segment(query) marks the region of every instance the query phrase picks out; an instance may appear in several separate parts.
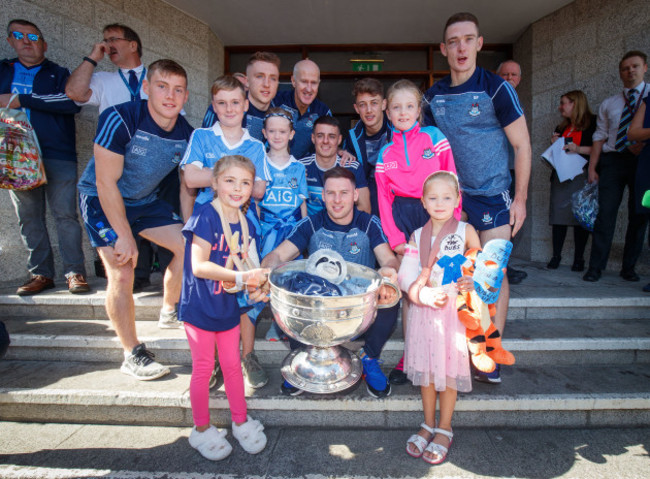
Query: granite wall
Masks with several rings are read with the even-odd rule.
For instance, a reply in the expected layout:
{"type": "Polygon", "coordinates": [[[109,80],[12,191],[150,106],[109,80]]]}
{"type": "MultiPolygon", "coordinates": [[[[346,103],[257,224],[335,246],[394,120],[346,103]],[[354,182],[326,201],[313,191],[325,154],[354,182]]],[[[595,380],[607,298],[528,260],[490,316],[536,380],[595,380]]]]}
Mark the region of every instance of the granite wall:
{"type": "MultiPolygon", "coordinates": [[[[48,44],[46,57],[74,71],[84,56],[89,54],[94,43],[102,39],[102,29],[104,25],[117,22],[128,25],[138,33],[143,44],[143,61],[146,65],[160,58],[170,58],[180,63],[188,72],[190,96],[185,108],[188,120],[195,127],[199,127],[209,100],[209,88],[213,79],[223,72],[223,46],[218,38],[207,25],[160,0],[139,0],[135,1],[119,0],[3,0],[0,12],[0,25],[4,29],[12,18],[23,18],[33,22],[39,26],[48,44]]],[[[20,238],[15,213],[7,190],[0,191],[0,282],[17,282],[28,277],[26,266],[27,253],[20,238]]],[[[77,117],[77,148],[79,159],[79,173],[83,170],[92,153],[92,145],[97,119],[97,109],[85,106],[77,117]]],[[[0,45],[0,58],[15,57],[15,53],[5,40],[0,45]]],[[[48,221],[48,228],[54,248],[57,249],[58,239],[51,217],[48,221]]],[[[84,233],[86,260],[90,272],[93,255],[84,233]]],[[[98,65],[98,70],[113,70],[114,66],[106,59],[98,65]]],[[[60,258],[56,250],[57,276],[62,277],[60,258]]]]}

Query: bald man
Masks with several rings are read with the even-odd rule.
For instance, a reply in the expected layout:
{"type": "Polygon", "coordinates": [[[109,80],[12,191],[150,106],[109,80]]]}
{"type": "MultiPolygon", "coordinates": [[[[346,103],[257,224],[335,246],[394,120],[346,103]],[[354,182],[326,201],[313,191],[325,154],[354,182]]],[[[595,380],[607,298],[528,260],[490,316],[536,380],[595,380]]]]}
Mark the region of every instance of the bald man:
{"type": "Polygon", "coordinates": [[[314,121],[321,116],[332,116],[330,108],[317,98],[320,81],[320,70],[317,64],[309,59],[299,61],[295,64],[291,80],[293,89],[278,92],[275,101],[276,105],[290,112],[293,117],[294,128],[296,133],[290,145],[291,154],[298,160],[314,153],[311,137],[314,121]]]}

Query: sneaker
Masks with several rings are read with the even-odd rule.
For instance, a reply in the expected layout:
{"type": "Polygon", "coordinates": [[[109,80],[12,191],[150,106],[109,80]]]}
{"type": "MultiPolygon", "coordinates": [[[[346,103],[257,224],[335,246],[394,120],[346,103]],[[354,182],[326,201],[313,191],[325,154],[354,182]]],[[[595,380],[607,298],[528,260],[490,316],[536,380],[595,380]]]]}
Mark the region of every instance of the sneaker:
{"type": "Polygon", "coordinates": [[[403,364],[404,356],[402,356],[397,364],[390,373],[388,379],[391,384],[398,385],[402,385],[408,383],[408,378],[406,374],[403,370],[403,364]]]}
{"type": "Polygon", "coordinates": [[[300,395],[304,393],[304,390],[298,388],[289,383],[288,381],[284,380],[281,386],[280,391],[282,395],[295,397],[300,395]]]}
{"type": "Polygon", "coordinates": [[[178,313],[176,309],[170,311],[161,310],[159,316],[158,327],[161,329],[183,329],[183,322],[178,319],[178,313]]]}
{"type": "Polygon", "coordinates": [[[221,370],[218,360],[215,360],[215,366],[210,378],[209,383],[209,389],[213,389],[219,383],[223,376],[221,370]]]}
{"type": "Polygon", "coordinates": [[[474,379],[477,381],[489,384],[501,384],[500,369],[500,365],[497,363],[494,371],[490,373],[485,373],[474,369],[474,379]]]}
{"type": "Polygon", "coordinates": [[[143,342],[133,349],[131,354],[125,352],[125,359],[119,371],[130,375],[141,381],[145,381],[157,379],[170,373],[169,368],[158,363],[154,359],[155,355],[147,349],[143,342]]]}
{"type": "Polygon", "coordinates": [[[67,283],[69,292],[72,294],[78,294],[90,292],[90,288],[85,278],[82,274],[76,273],[68,273],[66,276],[67,283]]]}
{"type": "Polygon", "coordinates": [[[363,368],[364,379],[365,379],[368,392],[373,398],[380,399],[389,396],[391,393],[390,383],[380,368],[381,361],[375,358],[371,358],[361,349],[361,357],[363,368]]]}
{"type": "Polygon", "coordinates": [[[250,386],[257,389],[266,385],[268,381],[268,376],[260,364],[259,361],[254,352],[250,352],[244,359],[242,364],[242,368],[244,376],[250,386]]]}

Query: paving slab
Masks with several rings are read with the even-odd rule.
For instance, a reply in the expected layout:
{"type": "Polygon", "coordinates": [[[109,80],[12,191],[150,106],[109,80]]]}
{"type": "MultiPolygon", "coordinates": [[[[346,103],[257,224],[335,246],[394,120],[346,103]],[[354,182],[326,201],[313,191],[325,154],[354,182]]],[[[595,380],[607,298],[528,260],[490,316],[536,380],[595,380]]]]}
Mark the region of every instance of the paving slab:
{"type": "Polygon", "coordinates": [[[205,460],[187,443],[189,428],[45,424],[31,424],[3,422],[0,427],[5,434],[0,435],[0,476],[5,479],[46,478],[164,479],[253,478],[342,478],[359,479],[382,478],[491,478],[500,477],[523,478],[646,478],[649,464],[648,453],[649,428],[581,429],[559,429],[455,428],[454,442],[446,462],[438,466],[430,466],[420,459],[409,458],[404,451],[406,439],[416,428],[371,429],[359,430],[353,429],[266,427],[268,442],[266,449],[256,456],[246,455],[229,433],[234,449],[229,458],[216,463],[205,460]],[[31,445],[16,443],[16,437],[34,437],[31,445]]]}

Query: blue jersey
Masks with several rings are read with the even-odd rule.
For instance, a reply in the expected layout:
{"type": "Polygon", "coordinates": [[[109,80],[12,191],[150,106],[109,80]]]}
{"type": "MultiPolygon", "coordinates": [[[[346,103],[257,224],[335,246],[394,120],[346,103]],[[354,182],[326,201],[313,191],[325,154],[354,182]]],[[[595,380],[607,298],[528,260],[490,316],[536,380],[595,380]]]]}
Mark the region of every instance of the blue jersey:
{"type": "MultiPolygon", "coordinates": [[[[30,67],[26,67],[19,62],[15,62],[14,65],[14,75],[11,87],[11,94],[26,94],[28,95],[32,93],[34,79],[36,75],[41,69],[41,65],[38,65],[30,67]]],[[[22,109],[30,119],[31,110],[28,108],[22,107],[22,109]]]]}
{"type": "Polygon", "coordinates": [[[295,101],[295,90],[291,89],[278,92],[274,100],[276,106],[284,109],[292,115],[295,133],[294,137],[290,143],[290,151],[293,156],[297,158],[302,158],[314,152],[311,136],[315,120],[322,116],[332,116],[330,109],[324,103],[317,99],[312,102],[305,113],[301,115],[295,101]]]}
{"type": "MultiPolygon", "coordinates": [[[[189,145],[181,163],[181,169],[190,164],[202,168],[213,168],[219,159],[228,155],[241,155],[250,159],[256,167],[256,180],[268,181],[271,179],[265,159],[266,153],[263,144],[259,141],[251,137],[247,130],[243,129],[244,133],[238,144],[230,145],[225,138],[218,122],[212,128],[203,128],[195,130],[191,137],[189,145]]],[[[196,204],[205,204],[213,199],[213,191],[211,187],[201,188],[196,200],[196,204]]]]}
{"type": "Polygon", "coordinates": [[[262,228],[262,258],[271,251],[283,241],[301,216],[300,205],[306,200],[308,195],[305,168],[303,164],[291,157],[290,161],[282,167],[275,165],[271,160],[267,159],[272,180],[267,184],[265,196],[259,204],[261,213],[260,217],[262,228]]]}
{"type": "MultiPolygon", "coordinates": [[[[262,133],[264,120],[267,112],[257,109],[249,100],[249,107],[244,116],[242,123],[242,127],[248,130],[250,135],[254,138],[264,143],[266,141],[262,133]]],[[[210,104],[205,114],[202,124],[202,128],[209,128],[219,121],[218,117],[211,104],[210,104]]],[[[273,100],[270,104],[269,109],[275,106],[273,100]]]]}
{"type": "MultiPolygon", "coordinates": [[[[186,239],[183,270],[183,281],[181,295],[179,303],[179,319],[207,331],[225,331],[231,329],[239,324],[241,311],[236,294],[226,293],[223,289],[222,282],[193,276],[191,250],[194,236],[206,241],[211,245],[209,261],[224,267],[229,253],[219,215],[210,202],[197,207],[183,229],[183,234],[186,239]]],[[[241,232],[240,224],[230,224],[232,233],[241,232]]],[[[252,223],[248,219],[251,238],[255,238],[258,243],[252,223]]]]}
{"type": "MultiPolygon", "coordinates": [[[[139,206],[156,201],[159,184],[169,173],[177,167],[183,157],[193,129],[185,119],[179,115],[172,130],[164,131],[153,119],[148,111],[147,99],[136,102],[130,102],[107,108],[99,117],[95,144],[124,157],[123,171],[117,185],[126,205],[139,206]]],[[[88,196],[97,196],[95,161],[94,156],[88,164],[78,183],[79,192],[88,196]]]]}
{"type": "MultiPolygon", "coordinates": [[[[322,197],[324,183],[323,176],[326,171],[319,166],[316,160],[316,154],[301,159],[300,162],[305,166],[307,182],[308,196],[307,202],[308,214],[311,215],[323,210],[325,206],[322,197]]],[[[344,167],[354,172],[356,183],[356,189],[367,187],[367,181],[361,164],[357,159],[344,167]]],[[[340,166],[340,157],[337,156],[336,161],[332,168],[335,166],[340,166]]]]}
{"type": "Polygon", "coordinates": [[[355,208],[353,218],[349,225],[340,225],[331,220],[326,210],[302,219],[296,226],[287,239],[301,252],[311,254],[321,249],[331,249],[339,253],[345,260],[371,268],[375,268],[375,260],[374,249],[384,243],[388,245],[388,241],[382,230],[381,224],[378,217],[361,211],[355,208]]]}
{"type": "Polygon", "coordinates": [[[444,77],[426,92],[425,125],[436,125],[448,139],[453,152],[460,184],[464,193],[470,195],[493,196],[499,194],[508,189],[511,181],[508,166],[508,140],[503,129],[524,115],[514,88],[500,77],[478,66],[473,75],[463,84],[451,87],[451,76],[444,77]]]}

